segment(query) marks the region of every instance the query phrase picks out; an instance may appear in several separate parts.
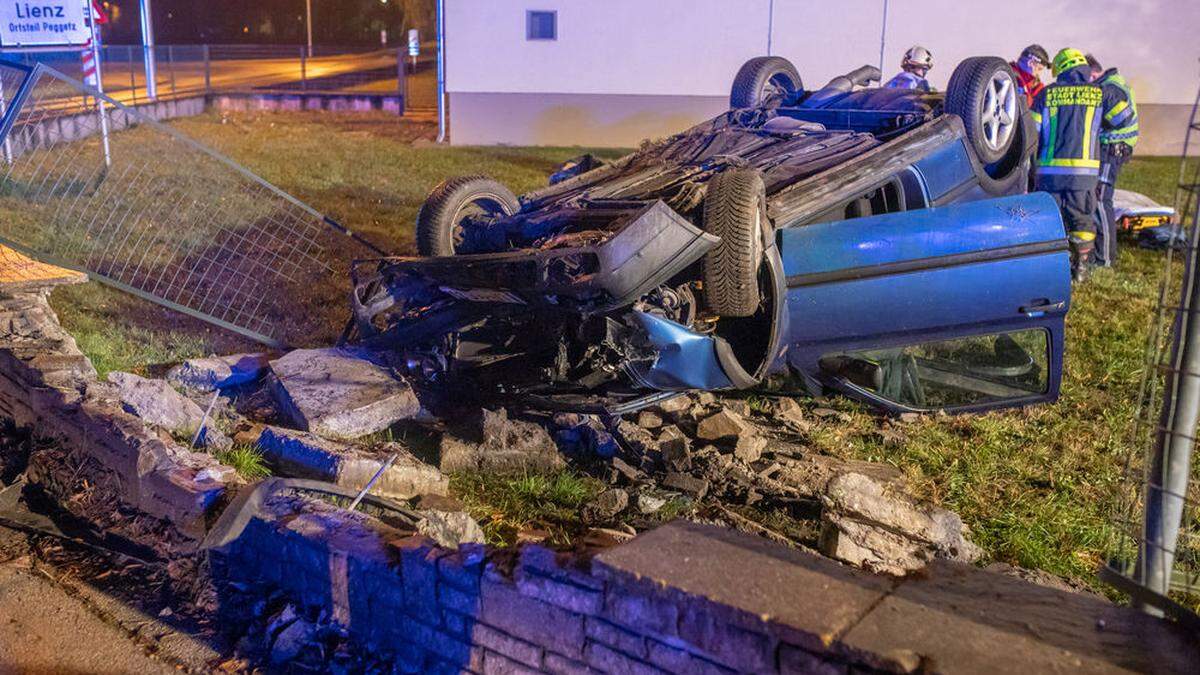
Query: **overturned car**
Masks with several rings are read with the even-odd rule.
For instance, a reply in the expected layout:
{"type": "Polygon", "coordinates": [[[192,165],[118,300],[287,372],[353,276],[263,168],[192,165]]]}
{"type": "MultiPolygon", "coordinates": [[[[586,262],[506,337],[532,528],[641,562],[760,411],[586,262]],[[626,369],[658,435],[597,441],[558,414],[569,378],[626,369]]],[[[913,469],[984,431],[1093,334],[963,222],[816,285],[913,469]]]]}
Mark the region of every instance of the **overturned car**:
{"type": "Polygon", "coordinates": [[[432,192],[418,219],[419,257],[358,261],[353,269],[354,341],[389,351],[416,382],[458,398],[505,398],[536,407],[624,412],[687,389],[748,389],[777,374],[798,377],[815,393],[831,388],[892,411],[943,409],[967,411],[1055,400],[1063,364],[1063,326],[1070,300],[1069,257],[1058,210],[1045,194],[1025,194],[1036,136],[1007,63],[991,56],[967,59],[956,68],[944,95],[870,87],[879,71],[866,66],[810,92],[791,63],[774,56],[749,61],[734,78],[730,112],[608,164],[586,156],[564,166],[548,187],[519,197],[486,176],[449,179],[432,192]]]}

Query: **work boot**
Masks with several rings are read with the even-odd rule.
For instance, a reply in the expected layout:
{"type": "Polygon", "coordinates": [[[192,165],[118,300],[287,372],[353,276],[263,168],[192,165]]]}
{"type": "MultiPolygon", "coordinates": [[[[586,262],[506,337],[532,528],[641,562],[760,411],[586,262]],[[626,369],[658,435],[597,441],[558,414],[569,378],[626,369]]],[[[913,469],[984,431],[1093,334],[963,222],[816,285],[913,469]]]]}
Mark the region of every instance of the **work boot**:
{"type": "Polygon", "coordinates": [[[1084,281],[1088,274],[1088,269],[1093,256],[1095,234],[1083,232],[1071,232],[1068,237],[1070,253],[1072,276],[1073,281],[1078,282],[1084,281]]]}

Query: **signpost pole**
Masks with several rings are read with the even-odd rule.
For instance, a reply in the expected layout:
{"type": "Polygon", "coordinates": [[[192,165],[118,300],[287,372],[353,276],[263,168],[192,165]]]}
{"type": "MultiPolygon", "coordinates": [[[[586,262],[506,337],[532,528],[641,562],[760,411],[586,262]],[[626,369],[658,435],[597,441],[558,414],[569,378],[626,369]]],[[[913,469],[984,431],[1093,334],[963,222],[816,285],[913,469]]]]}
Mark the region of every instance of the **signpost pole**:
{"type": "MultiPolygon", "coordinates": [[[[87,20],[91,31],[90,43],[92,58],[92,84],[99,93],[103,94],[102,69],[99,43],[100,37],[97,18],[93,15],[91,0],[85,0],[87,20]]],[[[105,167],[111,167],[111,156],[109,140],[109,128],[104,99],[97,96],[96,101],[97,113],[100,125],[105,167]]]]}
{"type": "Polygon", "coordinates": [[[151,8],[151,0],[140,0],[140,15],[146,85],[147,91],[147,98],[153,101],[157,99],[156,72],[155,46],[151,8]]]}

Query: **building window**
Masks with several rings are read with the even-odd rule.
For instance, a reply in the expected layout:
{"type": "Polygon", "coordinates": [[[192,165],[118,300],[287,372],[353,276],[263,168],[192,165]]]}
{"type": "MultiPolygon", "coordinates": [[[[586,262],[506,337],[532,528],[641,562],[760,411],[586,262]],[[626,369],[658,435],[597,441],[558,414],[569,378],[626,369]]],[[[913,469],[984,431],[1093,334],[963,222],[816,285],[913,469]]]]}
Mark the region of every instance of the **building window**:
{"type": "Polygon", "coordinates": [[[527,40],[557,40],[557,11],[539,11],[531,10],[527,12],[527,40]]]}

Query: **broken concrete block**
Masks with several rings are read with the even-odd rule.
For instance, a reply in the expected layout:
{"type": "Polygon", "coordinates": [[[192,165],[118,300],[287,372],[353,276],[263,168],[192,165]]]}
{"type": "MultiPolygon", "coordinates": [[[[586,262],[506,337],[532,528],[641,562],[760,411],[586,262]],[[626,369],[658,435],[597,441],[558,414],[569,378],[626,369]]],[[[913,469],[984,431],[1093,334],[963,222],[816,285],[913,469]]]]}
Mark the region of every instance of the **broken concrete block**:
{"type": "Polygon", "coordinates": [[[939,558],[968,562],[976,561],[981,554],[980,550],[966,538],[967,529],[957,514],[937,507],[919,505],[905,496],[889,494],[880,483],[862,474],[846,473],[831,479],[821,500],[823,505],[820,545],[822,552],[831,557],[879,573],[900,575],[923,568],[930,559],[939,558]]]}
{"type": "Polygon", "coordinates": [[[761,436],[746,434],[739,436],[733,452],[734,456],[747,463],[751,463],[759,460],[768,444],[768,440],[761,436]]]}
{"type": "Polygon", "coordinates": [[[268,368],[269,360],[266,354],[237,354],[239,355],[218,356],[190,359],[168,371],[167,380],[174,384],[201,392],[211,392],[215,390],[243,385],[258,379],[268,368]]]}
{"type": "Polygon", "coordinates": [[[118,372],[110,372],[107,380],[117,387],[117,394],[124,410],[138,417],[148,423],[173,432],[190,434],[199,429],[205,412],[195,403],[185,397],[174,389],[165,381],[148,379],[130,373],[118,372]]]}
{"type": "Polygon", "coordinates": [[[503,472],[532,470],[539,471],[557,470],[565,465],[555,442],[544,428],[533,423],[508,419],[506,411],[501,409],[497,411],[483,410],[476,416],[444,434],[441,440],[439,467],[446,473],[468,470],[482,470],[503,472]]]}
{"type": "Polygon", "coordinates": [[[637,425],[644,429],[654,430],[663,426],[664,421],[661,415],[652,411],[647,410],[639,413],[637,419],[637,425]]]}
{"type": "Polygon", "coordinates": [[[709,486],[709,481],[706,479],[698,478],[689,474],[678,472],[668,472],[662,482],[664,487],[693,495],[698,498],[702,498],[707,493],[709,486]]]}
{"type": "Polygon", "coordinates": [[[596,523],[602,523],[610,520],[626,509],[629,504],[629,495],[624,489],[615,488],[604,491],[593,500],[584,506],[582,514],[585,522],[596,523]]]}
{"type": "Polygon", "coordinates": [[[485,543],[485,534],[477,522],[467,513],[460,511],[446,511],[429,509],[421,511],[422,519],[417,522],[417,529],[418,533],[429,537],[437,542],[440,546],[451,549],[457,549],[461,544],[470,543],[485,543]]]}
{"type": "Polygon", "coordinates": [[[421,412],[420,404],[408,383],[393,376],[389,370],[368,360],[366,353],[355,350],[334,348],[330,349],[297,350],[269,363],[275,378],[275,392],[283,415],[299,428],[329,438],[350,440],[380,431],[401,420],[413,418],[421,412]]]}
{"type": "Polygon", "coordinates": [[[374,484],[369,493],[387,498],[405,500],[421,494],[447,495],[449,488],[448,479],[437,469],[418,460],[407,450],[398,444],[388,443],[369,451],[346,444],[321,438],[313,434],[268,426],[259,436],[258,445],[268,462],[284,475],[324,480],[352,489],[361,489],[393,453],[398,455],[393,463],[374,484]]]}
{"type": "Polygon", "coordinates": [[[717,441],[721,440],[730,441],[735,439],[747,431],[747,425],[741,416],[732,411],[723,409],[704,419],[697,426],[697,436],[702,439],[710,441],[717,441]]]}

